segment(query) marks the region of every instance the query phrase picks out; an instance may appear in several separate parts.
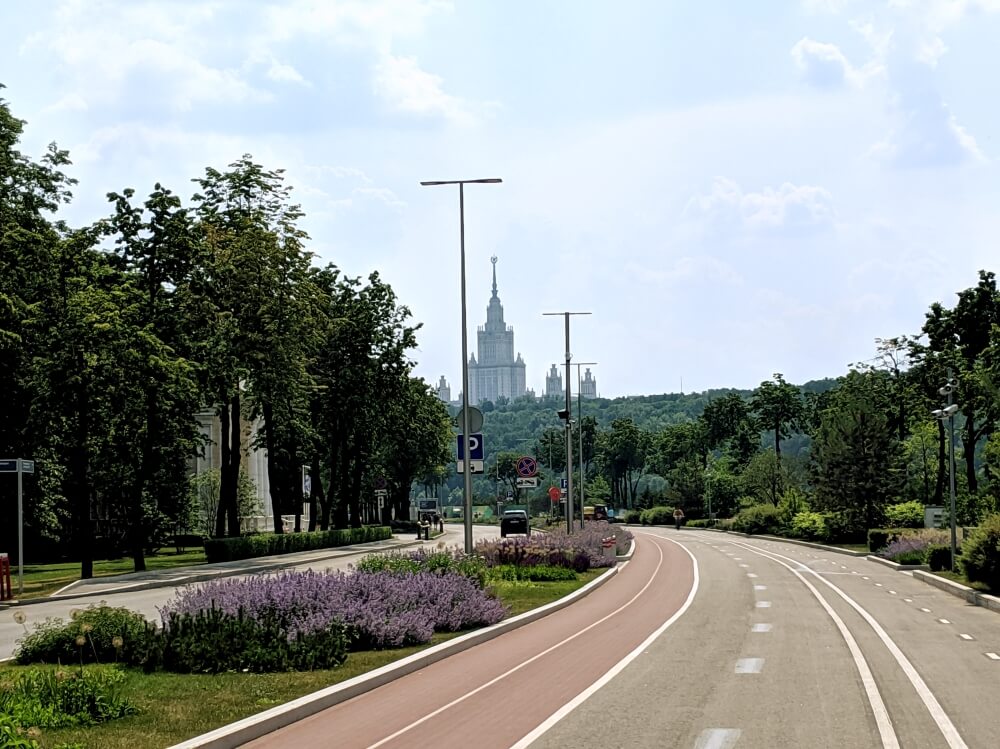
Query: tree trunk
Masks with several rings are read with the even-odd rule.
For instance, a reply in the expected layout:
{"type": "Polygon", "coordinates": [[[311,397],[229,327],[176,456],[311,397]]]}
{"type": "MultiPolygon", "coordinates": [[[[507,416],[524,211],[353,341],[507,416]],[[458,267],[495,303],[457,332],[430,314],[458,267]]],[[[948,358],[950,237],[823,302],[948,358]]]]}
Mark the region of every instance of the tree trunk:
{"type": "Polygon", "coordinates": [[[310,516],[308,530],[311,532],[316,531],[318,518],[317,517],[318,507],[326,502],[324,502],[318,453],[314,452],[309,471],[310,479],[309,514],[310,516]]]}
{"type": "Polygon", "coordinates": [[[363,525],[361,506],[360,488],[363,469],[363,463],[359,454],[355,454],[351,462],[350,481],[350,493],[348,497],[351,513],[351,527],[359,528],[363,525]]]}
{"type": "Polygon", "coordinates": [[[346,447],[341,446],[338,454],[337,469],[337,476],[339,480],[339,487],[337,503],[334,509],[334,528],[348,528],[352,520],[348,514],[349,508],[353,513],[353,507],[349,503],[350,489],[350,481],[349,462],[346,447]]]}
{"type": "Polygon", "coordinates": [[[151,387],[146,394],[146,421],[139,472],[131,501],[132,516],[129,530],[131,550],[135,572],[147,571],[144,555],[146,520],[144,516],[142,499],[147,488],[152,486],[155,474],[153,441],[158,432],[157,390],[151,387]]]}
{"type": "Polygon", "coordinates": [[[268,474],[268,490],[270,497],[273,519],[273,529],[276,534],[284,533],[282,516],[283,504],[283,496],[282,477],[276,459],[276,446],[274,436],[274,423],[273,408],[270,403],[265,403],[263,407],[263,413],[266,459],[268,474]]]}
{"type": "Polygon", "coordinates": [[[242,425],[241,400],[238,388],[232,399],[230,421],[230,480],[229,495],[230,503],[227,511],[229,536],[239,537],[242,532],[239,513],[238,498],[238,486],[242,455],[242,425]]]}
{"type": "MultiPolygon", "coordinates": [[[[221,457],[219,495],[216,511],[215,528],[215,536],[219,538],[226,536],[226,519],[228,515],[229,500],[231,463],[229,433],[230,435],[230,412],[228,402],[223,398],[224,406],[219,410],[220,426],[220,443],[221,457]]],[[[208,449],[212,449],[211,444],[208,449]]]]}
{"type": "Polygon", "coordinates": [[[74,519],[76,552],[81,562],[81,579],[93,578],[94,540],[91,512],[88,447],[90,423],[90,406],[81,355],[77,364],[81,379],[77,387],[76,400],[77,421],[75,439],[71,449],[69,463],[69,496],[72,501],[74,519]]]}
{"type": "Polygon", "coordinates": [[[780,423],[776,422],[774,426],[775,442],[775,451],[776,457],[780,460],[780,423]]]}

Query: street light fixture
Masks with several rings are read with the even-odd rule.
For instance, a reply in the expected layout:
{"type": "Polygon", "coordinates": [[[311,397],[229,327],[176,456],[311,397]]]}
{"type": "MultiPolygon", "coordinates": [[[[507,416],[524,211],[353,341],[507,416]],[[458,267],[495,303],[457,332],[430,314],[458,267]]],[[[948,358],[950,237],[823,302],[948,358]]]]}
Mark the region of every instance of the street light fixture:
{"type": "Polygon", "coordinates": [[[958,410],[958,405],[952,403],[953,392],[955,388],[955,382],[949,369],[947,383],[938,390],[939,394],[947,396],[947,404],[945,408],[933,410],[931,414],[941,421],[947,419],[949,424],[950,462],[949,474],[950,494],[950,547],[951,561],[950,568],[952,572],[956,572],[957,540],[956,517],[955,463],[954,415],[958,410]]]}
{"type": "Polygon", "coordinates": [[[470,555],[473,551],[472,526],[472,504],[471,459],[469,417],[469,387],[466,296],[464,209],[464,185],[469,184],[494,184],[503,182],[499,177],[467,180],[421,181],[422,186],[458,185],[460,202],[460,248],[461,304],[461,326],[463,403],[462,420],[464,468],[463,497],[464,512],[465,552],[470,555]]]}
{"type": "Polygon", "coordinates": [[[543,313],[543,316],[563,315],[565,319],[565,364],[566,368],[565,391],[565,410],[559,412],[560,418],[564,418],[566,422],[566,458],[567,492],[566,511],[567,533],[572,534],[572,522],[573,488],[572,479],[572,430],[571,407],[571,361],[572,355],[570,349],[570,316],[575,315],[591,315],[591,312],[567,312],[543,313]]]}

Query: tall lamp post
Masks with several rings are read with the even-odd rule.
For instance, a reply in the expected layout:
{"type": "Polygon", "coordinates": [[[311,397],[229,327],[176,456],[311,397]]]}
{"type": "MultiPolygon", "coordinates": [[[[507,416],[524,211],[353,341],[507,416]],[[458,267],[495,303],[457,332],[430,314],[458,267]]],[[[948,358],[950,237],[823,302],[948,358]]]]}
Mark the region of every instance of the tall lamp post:
{"type": "Polygon", "coordinates": [[[572,533],[572,516],[573,494],[572,471],[572,430],[571,407],[571,363],[572,355],[570,349],[570,316],[575,315],[590,315],[590,312],[571,312],[567,311],[555,313],[542,313],[546,316],[563,315],[565,320],[565,365],[566,369],[565,388],[565,409],[558,412],[560,418],[565,420],[566,424],[566,458],[567,492],[566,511],[567,533],[572,533]]]}
{"type": "Polygon", "coordinates": [[[947,383],[938,390],[939,394],[947,396],[946,408],[933,410],[932,414],[939,420],[947,419],[949,424],[950,460],[949,474],[950,494],[950,509],[951,563],[950,568],[952,572],[956,571],[957,541],[956,512],[955,469],[954,415],[958,410],[958,405],[952,403],[953,392],[955,388],[955,382],[949,369],[947,383]]]}
{"type": "Polygon", "coordinates": [[[462,419],[464,470],[464,485],[463,489],[464,509],[465,552],[470,555],[473,550],[472,525],[472,504],[471,459],[469,417],[469,387],[466,296],[464,209],[464,185],[469,184],[493,184],[502,182],[501,178],[485,178],[481,179],[434,181],[421,181],[422,186],[459,185],[460,231],[461,320],[462,372],[463,405],[462,419]]]}
{"type": "Polygon", "coordinates": [[[584,457],[582,427],[582,386],[581,367],[586,366],[596,366],[598,362],[573,362],[577,368],[578,382],[578,406],[577,410],[578,420],[579,453],[580,487],[579,493],[580,501],[580,528],[583,529],[584,523],[585,486],[584,463],[584,457]]]}

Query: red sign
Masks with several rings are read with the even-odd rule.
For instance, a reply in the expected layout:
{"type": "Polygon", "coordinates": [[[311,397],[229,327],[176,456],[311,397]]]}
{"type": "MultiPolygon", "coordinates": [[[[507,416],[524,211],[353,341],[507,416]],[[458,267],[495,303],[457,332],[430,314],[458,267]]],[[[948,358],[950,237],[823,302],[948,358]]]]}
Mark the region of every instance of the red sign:
{"type": "Polygon", "coordinates": [[[561,495],[561,490],[557,487],[552,486],[548,492],[550,498],[553,503],[559,502],[561,495]]]}

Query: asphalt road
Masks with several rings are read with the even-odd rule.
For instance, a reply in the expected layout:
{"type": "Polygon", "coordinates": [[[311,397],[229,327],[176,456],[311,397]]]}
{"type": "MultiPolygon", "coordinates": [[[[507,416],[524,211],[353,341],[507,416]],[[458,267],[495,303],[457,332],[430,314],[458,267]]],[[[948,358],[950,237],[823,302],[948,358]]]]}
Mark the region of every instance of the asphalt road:
{"type": "Polygon", "coordinates": [[[250,747],[327,747],[334,736],[338,747],[449,747],[562,749],[566,747],[738,749],[1000,747],[996,718],[1000,704],[1000,618],[901,573],[863,559],[784,543],[707,532],[636,529],[637,551],[614,579],[570,607],[250,743],[250,747]]]}
{"type": "MultiPolygon", "coordinates": [[[[0,610],[0,660],[10,658],[15,650],[17,640],[38,623],[49,617],[57,617],[68,620],[72,611],[103,601],[112,606],[124,606],[142,614],[151,620],[159,621],[157,607],[161,607],[175,595],[175,591],[184,587],[183,578],[185,574],[197,573],[200,567],[170,570],[177,582],[160,588],[132,591],[125,587],[119,592],[108,590],[97,596],[64,600],[42,599],[35,603],[0,610]],[[15,612],[25,613],[26,621],[23,626],[16,623],[13,618],[15,612]]],[[[360,545],[353,551],[345,550],[342,555],[317,561],[309,561],[297,566],[285,569],[304,569],[324,570],[345,569],[371,550],[360,545]]],[[[436,545],[442,541],[449,546],[464,544],[464,527],[459,525],[445,524],[445,534],[431,541],[429,545],[436,545]]],[[[499,536],[499,526],[473,526],[473,541],[483,538],[494,538],[499,536]]],[[[255,560],[245,560],[247,565],[253,564],[255,560]]],[[[409,536],[403,536],[403,540],[411,540],[409,536]]],[[[111,578],[99,578],[102,582],[111,578]]]]}

